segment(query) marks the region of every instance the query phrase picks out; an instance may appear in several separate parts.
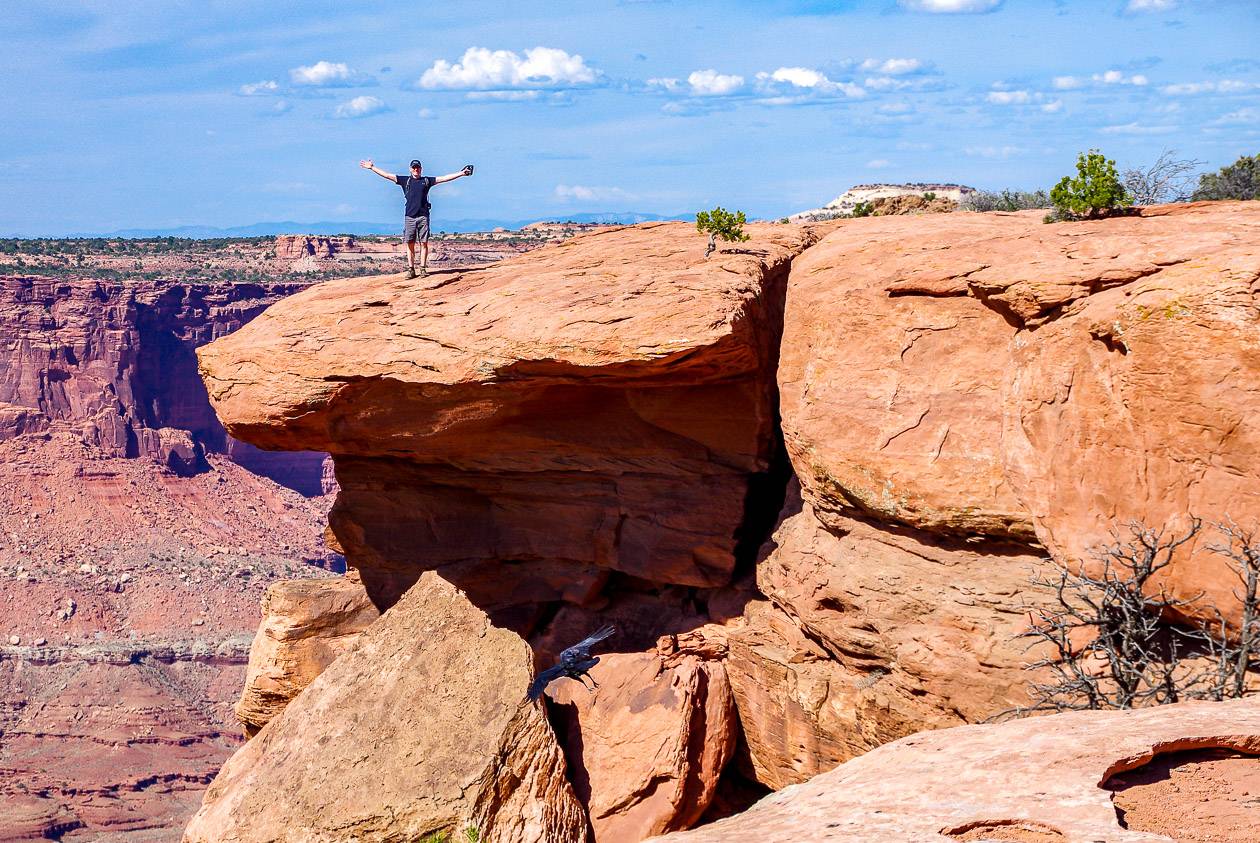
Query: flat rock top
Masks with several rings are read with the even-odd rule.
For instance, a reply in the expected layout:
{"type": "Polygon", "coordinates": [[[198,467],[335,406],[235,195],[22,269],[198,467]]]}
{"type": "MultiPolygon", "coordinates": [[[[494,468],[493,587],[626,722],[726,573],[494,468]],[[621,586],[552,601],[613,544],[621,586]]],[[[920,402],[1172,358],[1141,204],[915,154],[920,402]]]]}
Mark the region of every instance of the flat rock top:
{"type": "MultiPolygon", "coordinates": [[[[745,813],[696,830],[655,838],[682,843],[765,843],[826,840],[901,843],[906,841],[997,840],[1114,843],[1167,843],[1172,837],[1120,827],[1110,791],[1100,786],[1115,774],[1145,766],[1156,755],[1204,747],[1228,747],[1251,754],[1260,753],[1260,700],[1250,699],[1222,703],[1200,702],[1121,712],[1077,712],[990,725],[974,725],[917,734],[881,747],[802,784],[788,787],[762,800],[745,813]]],[[[1254,809],[1228,840],[1250,839],[1260,810],[1254,809]]]]}
{"type": "MultiPolygon", "coordinates": [[[[819,273],[841,264],[855,284],[882,289],[890,295],[975,296],[1019,326],[1037,324],[1057,314],[1057,309],[1099,290],[1157,274],[1166,268],[1220,254],[1258,255],[1260,239],[1260,208],[1253,202],[1212,202],[1146,207],[1131,216],[1092,221],[1044,224],[1041,211],[1010,213],[960,213],[901,217],[876,217],[847,221],[836,228],[810,255],[811,273],[819,273]]],[[[794,275],[793,293],[810,296],[810,285],[794,275]]],[[[825,288],[812,294],[826,296],[825,288]]]]}
{"type": "Polygon", "coordinates": [[[784,225],[750,225],[751,242],[723,245],[708,261],[703,256],[706,238],[686,223],[655,223],[590,233],[484,268],[405,280],[401,274],[328,282],[278,303],[241,330],[200,350],[201,369],[217,412],[233,432],[256,426],[276,426],[322,408],[344,384],[373,378],[428,385],[466,385],[518,379],[602,377],[614,382],[641,381],[666,372],[670,383],[710,381],[756,368],[756,309],[767,277],[816,240],[815,228],[784,225]]]}

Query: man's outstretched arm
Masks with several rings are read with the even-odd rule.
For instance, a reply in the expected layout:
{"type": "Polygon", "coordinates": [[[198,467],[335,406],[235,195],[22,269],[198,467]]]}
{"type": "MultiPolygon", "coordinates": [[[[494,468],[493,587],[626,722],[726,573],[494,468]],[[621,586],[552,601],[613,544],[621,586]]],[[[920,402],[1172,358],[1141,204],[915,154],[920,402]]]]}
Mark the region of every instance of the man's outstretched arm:
{"type": "Polygon", "coordinates": [[[454,180],[461,177],[473,175],[471,166],[467,166],[460,171],[456,173],[449,174],[439,177],[435,180],[434,184],[440,184],[454,180]]]}
{"type": "Polygon", "coordinates": [[[395,175],[387,172],[376,167],[371,159],[360,160],[360,166],[392,182],[396,182],[395,175]]]}

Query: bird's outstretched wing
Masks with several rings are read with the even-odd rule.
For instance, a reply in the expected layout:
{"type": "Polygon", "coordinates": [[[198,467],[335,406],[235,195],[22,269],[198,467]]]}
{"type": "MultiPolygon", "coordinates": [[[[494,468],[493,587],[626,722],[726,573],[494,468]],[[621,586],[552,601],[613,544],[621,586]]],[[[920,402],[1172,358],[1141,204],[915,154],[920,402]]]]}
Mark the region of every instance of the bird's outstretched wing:
{"type": "Polygon", "coordinates": [[[539,698],[549,683],[564,674],[564,667],[557,665],[542,671],[533,681],[528,690],[528,696],[531,701],[539,698]]]}
{"type": "Polygon", "coordinates": [[[607,625],[581,641],[561,652],[559,659],[561,664],[571,663],[588,659],[593,646],[612,636],[617,631],[613,625],[607,625]]]}

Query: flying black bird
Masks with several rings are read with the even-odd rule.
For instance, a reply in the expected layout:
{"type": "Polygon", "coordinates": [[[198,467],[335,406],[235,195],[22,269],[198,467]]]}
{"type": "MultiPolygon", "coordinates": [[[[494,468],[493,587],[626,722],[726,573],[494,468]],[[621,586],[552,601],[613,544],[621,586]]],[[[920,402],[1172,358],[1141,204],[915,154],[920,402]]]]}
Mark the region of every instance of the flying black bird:
{"type": "Polygon", "coordinates": [[[599,657],[590,655],[592,647],[615,634],[615,627],[608,625],[576,644],[562,651],[556,665],[541,672],[530,685],[528,692],[529,700],[535,700],[539,698],[549,683],[555,679],[564,676],[579,680],[586,687],[583,677],[589,678],[595,688],[599,687],[593,678],[589,674],[589,670],[599,662],[599,657]]]}

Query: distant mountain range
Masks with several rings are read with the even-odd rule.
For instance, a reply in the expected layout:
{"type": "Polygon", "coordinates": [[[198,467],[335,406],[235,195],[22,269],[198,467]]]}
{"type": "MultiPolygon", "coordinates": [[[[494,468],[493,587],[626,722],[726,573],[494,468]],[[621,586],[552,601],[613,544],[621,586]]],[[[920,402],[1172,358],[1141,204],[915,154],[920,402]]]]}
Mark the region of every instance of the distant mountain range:
{"type": "MultiPolygon", "coordinates": [[[[68,237],[108,237],[131,238],[172,237],[190,239],[199,239],[270,236],[285,234],[308,234],[323,235],[344,234],[367,235],[395,235],[401,233],[401,223],[384,223],[359,221],[323,222],[303,222],[281,221],[222,228],[209,226],[184,226],[168,228],[136,228],[122,229],[102,234],[73,234],[68,237]]],[[[649,221],[691,219],[685,216],[665,216],[651,213],[629,212],[605,212],[545,216],[520,220],[480,219],[435,220],[435,230],[458,233],[488,231],[498,228],[518,229],[531,223],[549,221],[608,224],[633,224],[649,221]]]]}

